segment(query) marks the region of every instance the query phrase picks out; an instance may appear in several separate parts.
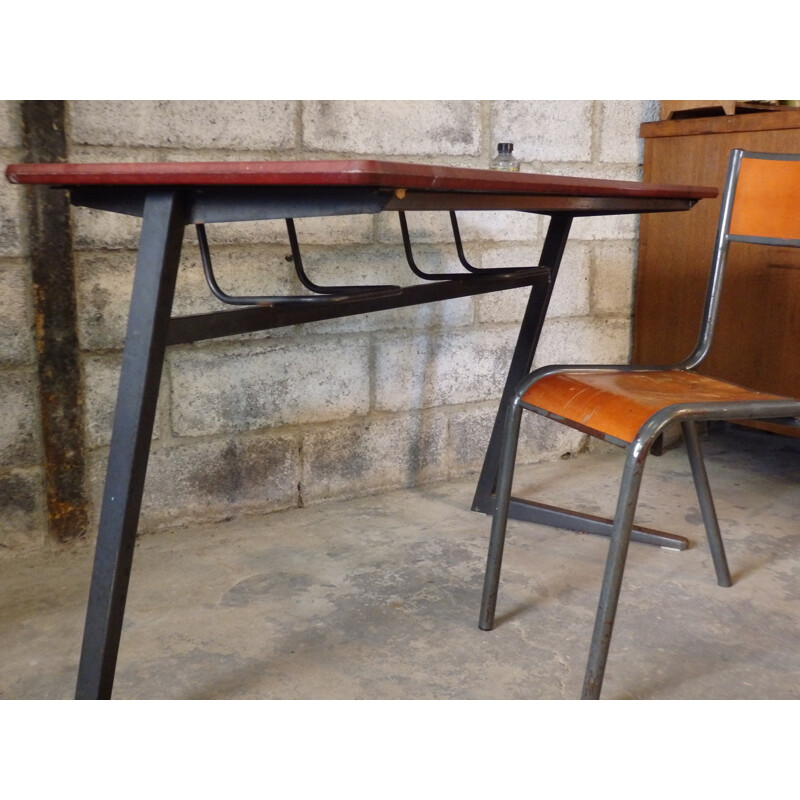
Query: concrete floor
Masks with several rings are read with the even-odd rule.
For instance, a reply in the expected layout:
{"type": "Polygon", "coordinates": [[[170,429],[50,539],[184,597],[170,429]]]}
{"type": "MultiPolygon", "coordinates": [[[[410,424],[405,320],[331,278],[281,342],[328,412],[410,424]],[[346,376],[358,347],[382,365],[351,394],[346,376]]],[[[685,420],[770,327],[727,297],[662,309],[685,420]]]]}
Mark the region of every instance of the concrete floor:
{"type": "MultiPolygon", "coordinates": [[[[475,479],[141,537],[137,545],[114,691],[114,698],[573,699],[579,695],[607,545],[605,539],[520,523],[510,524],[496,630],[482,633],[476,626],[489,525],[488,517],[468,511],[475,479]]],[[[683,448],[650,459],[637,521],[690,537],[691,549],[680,553],[635,543],[631,546],[603,694],[606,699],[798,699],[800,688],[800,441],[732,428],[711,433],[704,441],[710,477],[735,586],[717,587],[683,448]]],[[[4,699],[65,699],[73,695],[91,563],[89,547],[66,553],[0,561],[0,697],[4,699]]],[[[611,448],[574,459],[519,469],[514,493],[556,503],[572,503],[591,513],[608,514],[613,510],[622,454],[611,448]]]]}

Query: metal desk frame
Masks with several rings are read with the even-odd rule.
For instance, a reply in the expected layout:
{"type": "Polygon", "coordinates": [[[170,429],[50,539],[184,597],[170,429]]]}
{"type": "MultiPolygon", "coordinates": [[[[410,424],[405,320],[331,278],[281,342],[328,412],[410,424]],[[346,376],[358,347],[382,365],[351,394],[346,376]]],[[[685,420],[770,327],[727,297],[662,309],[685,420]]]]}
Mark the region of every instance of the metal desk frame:
{"type": "MultiPolygon", "coordinates": [[[[688,210],[702,197],[714,197],[716,190],[706,187],[667,186],[375,161],[345,161],[134,164],[67,164],[11,165],[5,172],[11,182],[44,185],[68,190],[73,205],[142,217],[142,223],[76,691],[77,699],[105,699],[111,696],[165,349],[170,345],[526,286],[532,286],[473,502],[473,510],[492,514],[505,401],[530,370],[573,218],[581,216],[688,210]],[[172,318],[171,312],[185,226],[240,221],[307,217],[373,213],[400,211],[407,259],[414,272],[428,280],[403,287],[332,287],[338,291],[298,297],[245,299],[242,309],[172,318]],[[529,268],[481,270],[430,276],[415,267],[405,224],[405,211],[445,210],[451,213],[460,260],[466,265],[454,215],[459,210],[512,210],[548,215],[550,220],[538,265],[529,268]]],[[[512,499],[510,515],[515,518],[608,535],[611,522],[512,499]]],[[[685,549],[687,540],[657,531],[636,529],[633,540],[685,549]]]]}

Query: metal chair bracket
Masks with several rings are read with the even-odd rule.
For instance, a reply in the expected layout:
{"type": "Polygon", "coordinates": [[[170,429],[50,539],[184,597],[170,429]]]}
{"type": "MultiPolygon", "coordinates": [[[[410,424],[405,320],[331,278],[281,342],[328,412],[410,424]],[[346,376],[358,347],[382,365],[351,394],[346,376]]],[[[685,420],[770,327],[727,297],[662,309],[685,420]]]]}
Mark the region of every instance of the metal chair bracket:
{"type": "Polygon", "coordinates": [[[345,300],[356,298],[362,299],[402,294],[402,287],[394,285],[325,286],[317,285],[310,279],[305,271],[293,219],[287,218],[286,223],[295,271],[301,284],[315,294],[309,295],[285,296],[239,296],[229,295],[221,289],[214,274],[206,231],[204,224],[195,224],[205,278],[211,292],[218,300],[229,305],[246,306],[280,306],[303,305],[345,300]]]}
{"type": "Polygon", "coordinates": [[[469,263],[466,259],[457,219],[456,213],[451,210],[449,212],[455,245],[459,261],[468,273],[431,273],[421,270],[414,260],[405,211],[398,211],[405,254],[408,265],[413,273],[424,280],[470,280],[491,275],[495,276],[503,274],[515,273],[532,267],[502,268],[478,268],[469,263]]]}
{"type": "MultiPolygon", "coordinates": [[[[214,273],[205,226],[202,222],[195,225],[205,279],[213,296],[225,304],[240,306],[286,306],[345,301],[353,299],[367,299],[399,295],[404,292],[401,286],[384,284],[376,285],[322,286],[312,281],[305,270],[293,218],[285,218],[295,273],[302,285],[313,294],[307,295],[273,296],[252,296],[230,295],[219,286],[214,273]]],[[[433,281],[469,281],[492,277],[522,273],[539,267],[495,268],[477,268],[470,264],[466,258],[455,212],[449,211],[455,245],[459,260],[467,273],[431,273],[421,270],[415,262],[405,212],[399,211],[399,215],[404,249],[407,262],[413,273],[424,280],[433,281]]]]}

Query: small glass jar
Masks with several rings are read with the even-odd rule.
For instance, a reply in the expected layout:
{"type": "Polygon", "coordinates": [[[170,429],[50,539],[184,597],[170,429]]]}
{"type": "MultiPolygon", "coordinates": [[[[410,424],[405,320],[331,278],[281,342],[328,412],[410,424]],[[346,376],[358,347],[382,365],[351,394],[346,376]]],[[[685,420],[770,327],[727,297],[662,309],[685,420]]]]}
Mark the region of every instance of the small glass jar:
{"type": "Polygon", "coordinates": [[[513,143],[504,142],[497,145],[497,155],[490,161],[490,168],[496,170],[520,172],[520,161],[513,156],[513,143]]]}

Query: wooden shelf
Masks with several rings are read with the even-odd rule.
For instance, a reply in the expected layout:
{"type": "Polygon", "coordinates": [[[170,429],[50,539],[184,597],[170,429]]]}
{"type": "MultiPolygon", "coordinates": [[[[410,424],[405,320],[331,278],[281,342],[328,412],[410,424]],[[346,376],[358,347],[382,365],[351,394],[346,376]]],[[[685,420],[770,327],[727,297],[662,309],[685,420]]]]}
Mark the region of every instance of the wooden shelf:
{"type": "Polygon", "coordinates": [[[786,106],[763,101],[752,101],[748,102],[729,100],[661,100],[660,105],[660,114],[661,120],[669,120],[728,115],[745,114],[778,111],[785,110],[786,106]]]}

